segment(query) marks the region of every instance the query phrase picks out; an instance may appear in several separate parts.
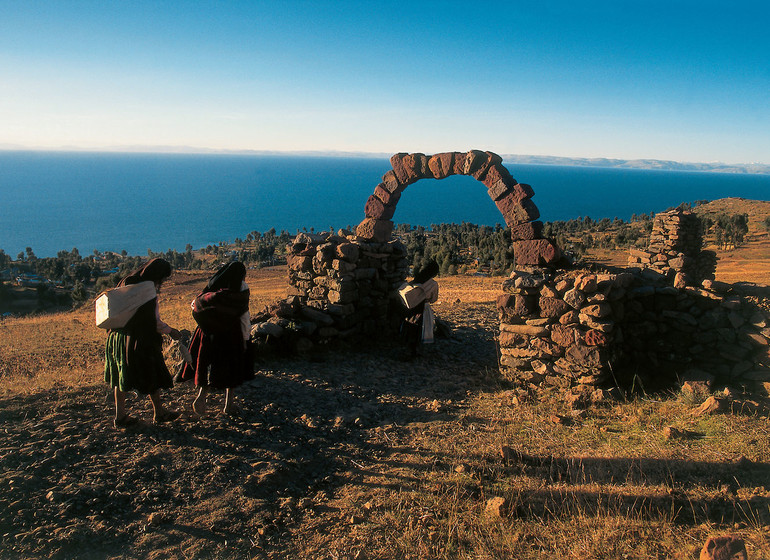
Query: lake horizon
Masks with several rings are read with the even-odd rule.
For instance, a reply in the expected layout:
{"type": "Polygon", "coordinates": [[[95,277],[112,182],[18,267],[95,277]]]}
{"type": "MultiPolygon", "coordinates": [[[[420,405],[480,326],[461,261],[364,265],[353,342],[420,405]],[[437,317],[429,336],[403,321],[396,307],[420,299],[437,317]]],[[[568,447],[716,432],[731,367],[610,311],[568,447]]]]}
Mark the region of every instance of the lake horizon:
{"type": "MultiPolygon", "coordinates": [[[[55,256],[57,252],[77,247],[81,254],[125,250],[132,256],[175,249],[182,251],[188,243],[195,249],[244,237],[253,231],[283,230],[293,234],[304,229],[326,230],[354,227],[364,218],[364,205],[385,172],[391,169],[388,157],[171,153],[0,151],[0,248],[13,257],[30,246],[38,257],[55,256]]],[[[686,202],[734,197],[755,200],[770,200],[770,175],[512,163],[503,163],[519,182],[531,184],[543,222],[583,217],[630,219],[632,214],[657,213],[686,202]]],[[[423,225],[468,222],[483,225],[503,224],[502,217],[481,183],[468,176],[451,176],[442,180],[424,179],[406,188],[392,220],[397,224],[423,225]]]]}

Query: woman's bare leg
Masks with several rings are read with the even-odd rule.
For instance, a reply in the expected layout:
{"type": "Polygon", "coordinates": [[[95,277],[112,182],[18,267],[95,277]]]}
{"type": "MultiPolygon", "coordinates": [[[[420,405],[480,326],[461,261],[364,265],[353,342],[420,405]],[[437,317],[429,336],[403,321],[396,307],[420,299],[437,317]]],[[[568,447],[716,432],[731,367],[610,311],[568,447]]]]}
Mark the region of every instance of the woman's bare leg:
{"type": "Polygon", "coordinates": [[[192,405],[193,411],[200,416],[204,416],[207,411],[207,395],[208,391],[205,386],[200,386],[198,394],[194,401],[192,405]]]}
{"type": "Polygon", "coordinates": [[[232,413],[235,409],[234,408],[234,390],[231,388],[227,388],[225,394],[225,402],[223,410],[223,413],[228,414],[232,413]]]}
{"type": "Polygon", "coordinates": [[[126,399],[125,392],[121,391],[116,386],[114,390],[115,410],[115,422],[122,420],[126,416],[125,403],[126,399]]]}

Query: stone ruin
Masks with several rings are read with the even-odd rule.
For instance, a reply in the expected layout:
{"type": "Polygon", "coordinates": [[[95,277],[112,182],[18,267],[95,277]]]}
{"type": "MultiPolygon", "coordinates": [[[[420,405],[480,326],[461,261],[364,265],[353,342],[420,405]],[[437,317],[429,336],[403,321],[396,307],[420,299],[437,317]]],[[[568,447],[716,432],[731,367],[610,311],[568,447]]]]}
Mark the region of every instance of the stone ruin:
{"type": "Polygon", "coordinates": [[[393,298],[395,291],[407,277],[409,264],[406,258],[406,249],[400,241],[392,239],[393,217],[397,203],[406,187],[422,178],[442,179],[451,175],[468,175],[482,182],[510,228],[517,262],[523,265],[551,264],[560,260],[561,254],[553,242],[542,237],[543,222],[536,221],[540,212],[531,200],[534,192],[529,185],[519,183],[511,177],[497,154],[473,150],[466,153],[450,152],[434,155],[398,153],[391,158],[392,169],[386,173],[365,204],[364,219],[353,232],[343,230],[318,234],[299,233],[288,248],[288,298],[270,306],[262,313],[255,316],[253,332],[257,338],[281,339],[292,351],[305,352],[336,339],[397,328],[398,323],[397,304],[393,298]]]}
{"type": "Polygon", "coordinates": [[[645,250],[633,249],[629,250],[628,267],[639,267],[674,278],[673,285],[679,289],[689,285],[697,285],[707,279],[713,280],[716,267],[716,254],[712,251],[701,250],[702,242],[701,222],[697,216],[689,211],[679,208],[658,214],[654,218],[648,246],[645,250]]]}
{"type": "Polygon", "coordinates": [[[629,269],[576,268],[569,263],[552,240],[544,238],[532,188],[513,179],[497,154],[475,150],[432,155],[396,153],[391,159],[392,166],[364,205],[365,218],[353,232],[341,230],[320,235],[300,233],[290,246],[288,259],[289,297],[265,310],[254,326],[254,335],[279,337],[290,332],[293,350],[302,352],[336,338],[379,331],[397,324],[395,291],[409,274],[405,248],[398,240],[392,240],[392,218],[403,189],[422,178],[442,179],[454,174],[471,176],[484,184],[511,231],[515,269],[502,284],[502,293],[496,301],[501,324],[498,336],[500,374],[523,393],[550,387],[564,392],[565,398],[576,408],[605,398],[608,392],[635,387],[647,390],[687,380],[708,389],[716,384],[751,385],[770,381],[770,313],[735,286],[714,282],[715,254],[703,251],[698,216],[680,209],[656,215],[649,246],[645,251],[631,249],[629,269]]]}
{"type": "Polygon", "coordinates": [[[577,407],[605,399],[608,387],[654,390],[679,382],[690,381],[710,390],[715,384],[753,386],[769,379],[770,365],[768,312],[738,293],[729,285],[714,283],[712,289],[693,287],[677,288],[666,283],[666,277],[648,278],[639,268],[622,271],[558,270],[540,268],[514,271],[503,284],[504,293],[496,301],[501,318],[499,340],[501,373],[519,388],[526,391],[550,386],[564,391],[567,400],[577,407]]]}

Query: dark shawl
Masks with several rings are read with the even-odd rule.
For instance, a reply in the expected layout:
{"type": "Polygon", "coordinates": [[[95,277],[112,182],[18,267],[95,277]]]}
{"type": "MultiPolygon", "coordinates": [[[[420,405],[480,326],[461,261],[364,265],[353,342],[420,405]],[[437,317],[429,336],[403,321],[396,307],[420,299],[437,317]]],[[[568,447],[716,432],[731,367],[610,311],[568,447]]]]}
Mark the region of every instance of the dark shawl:
{"type": "Polygon", "coordinates": [[[155,283],[160,283],[171,275],[172,267],[165,259],[155,258],[149,261],[142,267],[134,271],[120,281],[118,286],[122,286],[140,283],[146,281],[151,281],[155,283]]]}
{"type": "Polygon", "coordinates": [[[240,262],[233,262],[221,267],[210,280],[200,295],[196,297],[193,303],[193,317],[202,330],[207,334],[213,334],[217,332],[227,332],[240,329],[240,316],[248,310],[250,294],[249,290],[240,291],[246,274],[245,266],[240,262]]]}
{"type": "Polygon", "coordinates": [[[226,388],[235,387],[254,376],[251,356],[245,347],[241,329],[241,315],[248,311],[249,299],[249,290],[240,291],[246,272],[245,266],[239,262],[233,262],[219,269],[193,303],[193,316],[198,325],[190,342],[190,351],[194,364],[185,364],[179,378],[184,381],[193,379],[196,385],[217,388],[226,388]]]}
{"type": "Polygon", "coordinates": [[[412,283],[415,284],[421,284],[434,277],[438,274],[439,270],[439,265],[433,260],[428,263],[422,268],[416,271],[412,283]]]}

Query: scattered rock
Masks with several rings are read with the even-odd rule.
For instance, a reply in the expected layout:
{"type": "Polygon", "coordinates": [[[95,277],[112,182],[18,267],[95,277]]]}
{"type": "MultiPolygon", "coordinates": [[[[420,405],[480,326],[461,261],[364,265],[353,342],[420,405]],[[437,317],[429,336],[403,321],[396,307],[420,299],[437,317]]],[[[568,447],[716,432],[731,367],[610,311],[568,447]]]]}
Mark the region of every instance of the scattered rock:
{"type": "Polygon", "coordinates": [[[705,543],[700,553],[700,560],[747,560],[748,558],[744,542],[740,537],[733,535],[726,535],[728,536],[710,537],[705,543]]]}
{"type": "Polygon", "coordinates": [[[502,497],[494,497],[486,501],[485,512],[489,516],[501,518],[508,516],[509,511],[509,501],[502,497]]]}
{"type": "Polygon", "coordinates": [[[705,415],[729,412],[731,408],[730,405],[730,400],[721,397],[711,396],[690,414],[693,416],[701,416],[705,415]]]}

